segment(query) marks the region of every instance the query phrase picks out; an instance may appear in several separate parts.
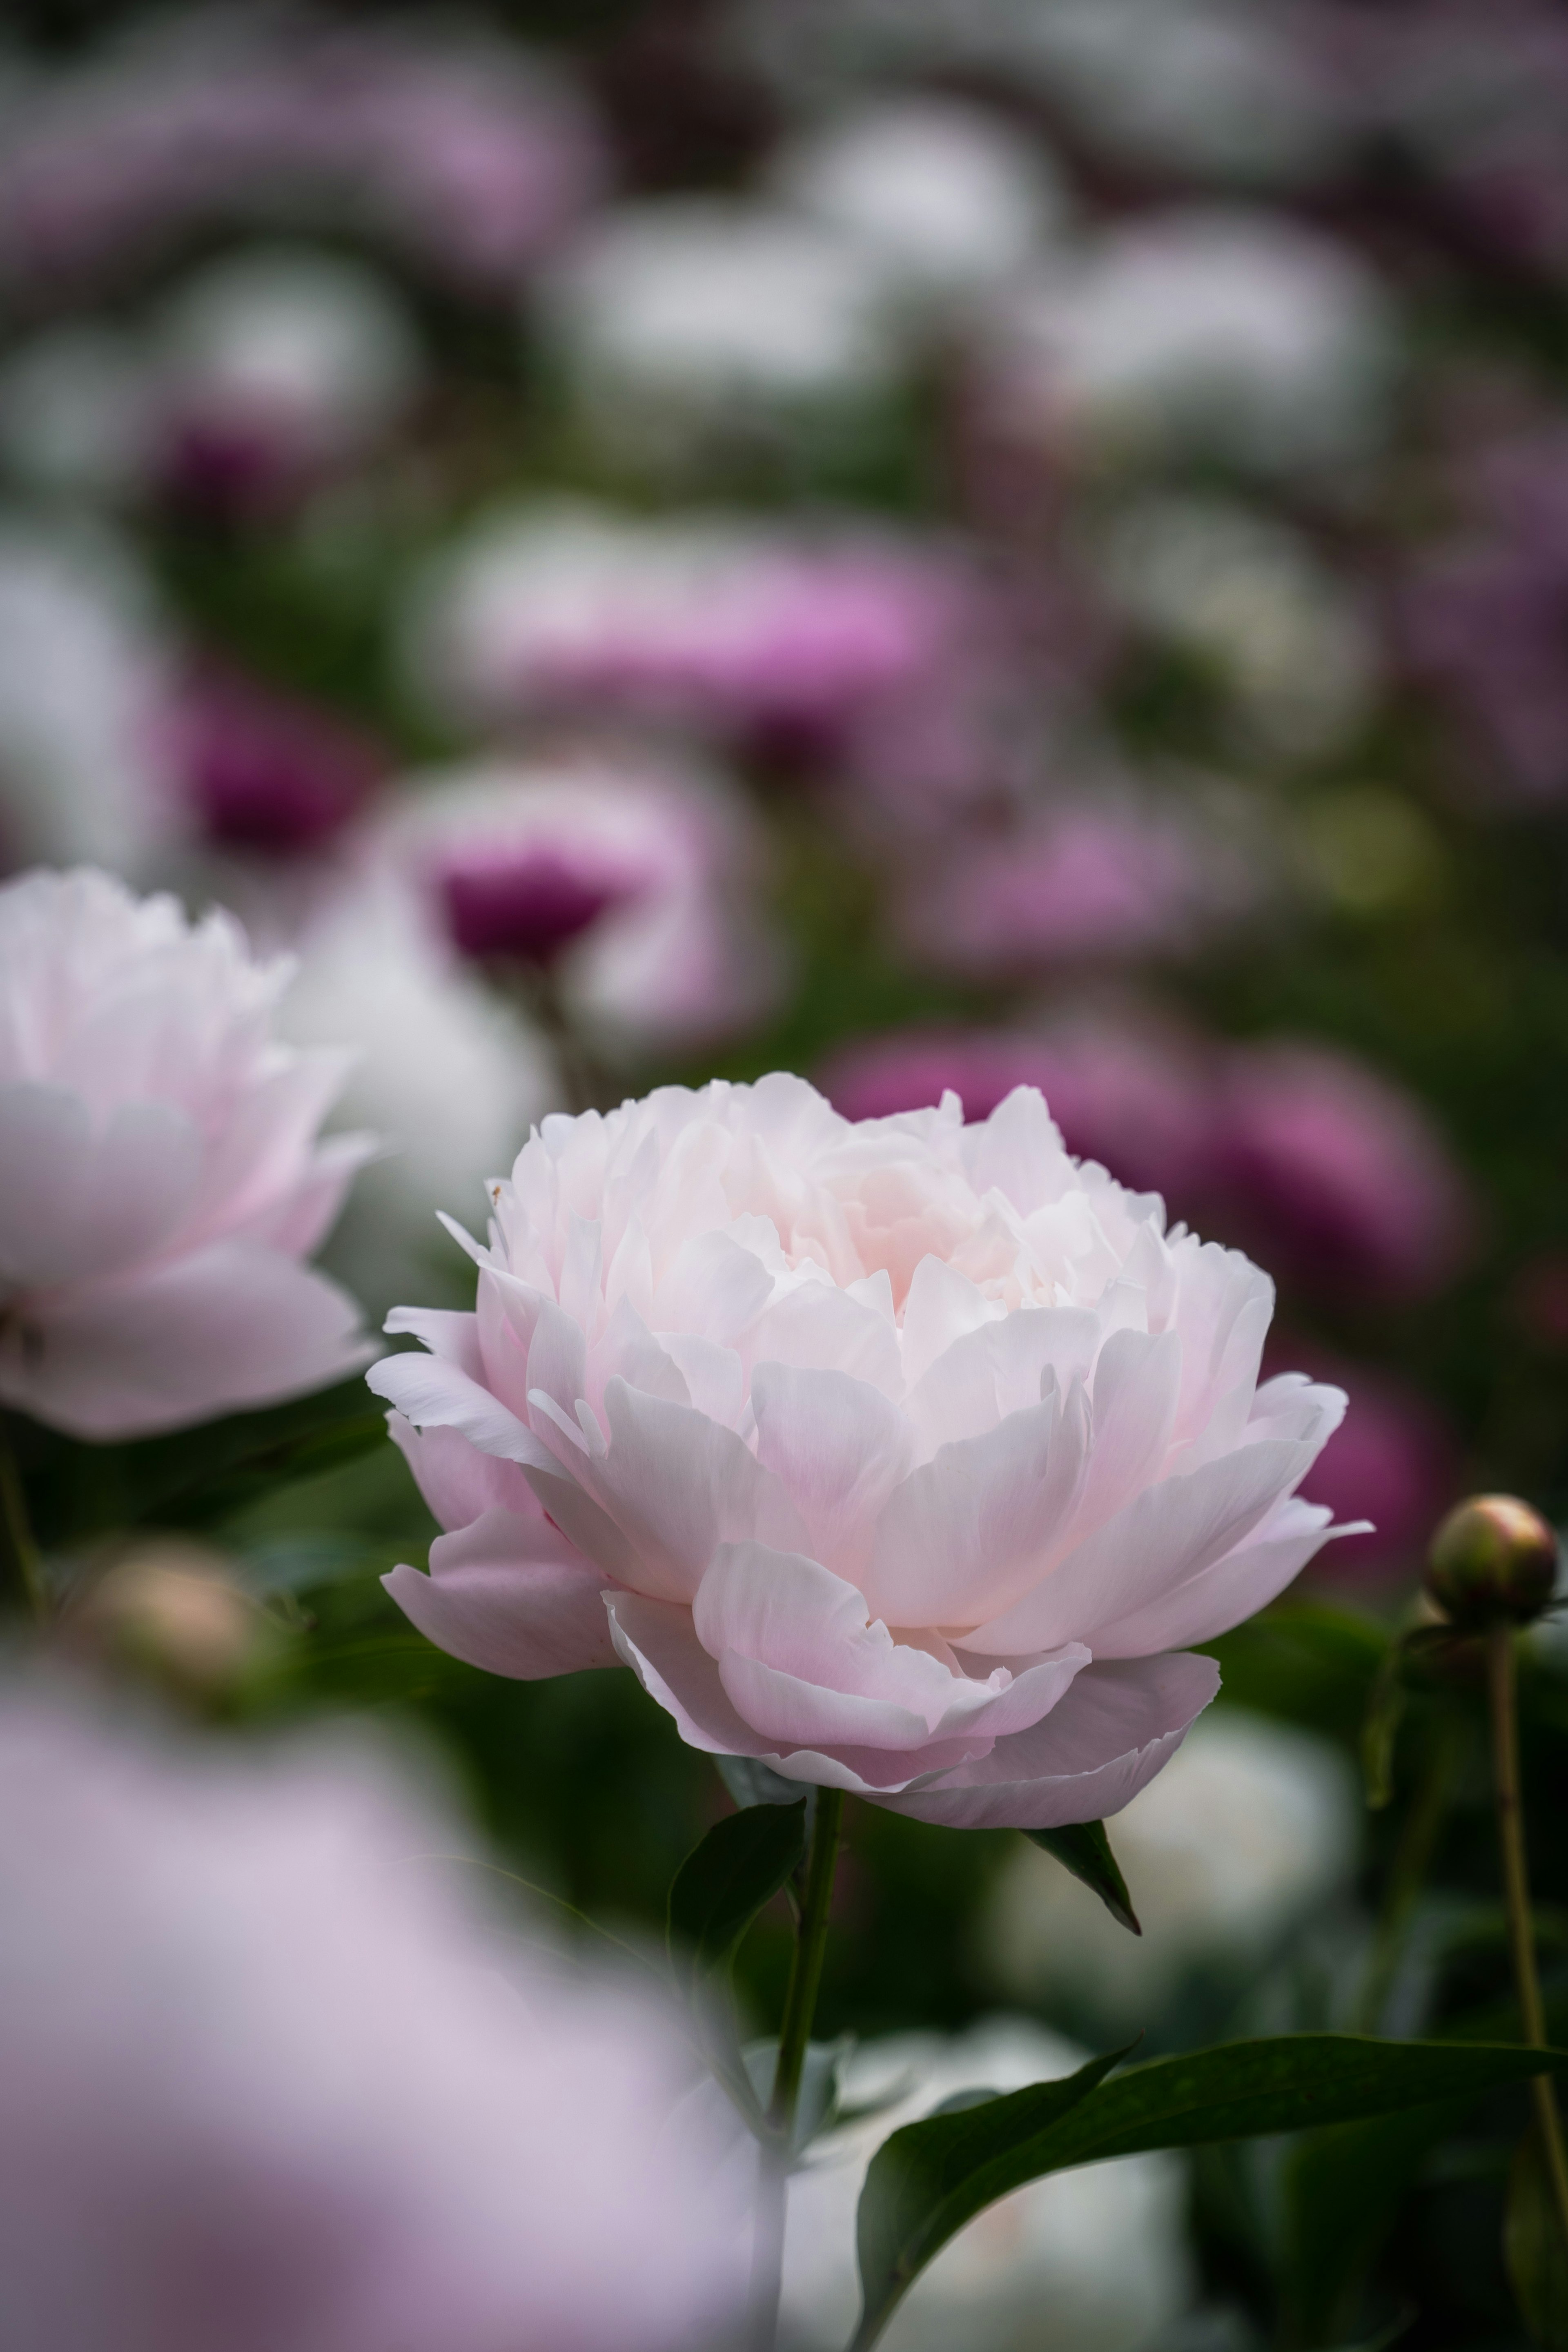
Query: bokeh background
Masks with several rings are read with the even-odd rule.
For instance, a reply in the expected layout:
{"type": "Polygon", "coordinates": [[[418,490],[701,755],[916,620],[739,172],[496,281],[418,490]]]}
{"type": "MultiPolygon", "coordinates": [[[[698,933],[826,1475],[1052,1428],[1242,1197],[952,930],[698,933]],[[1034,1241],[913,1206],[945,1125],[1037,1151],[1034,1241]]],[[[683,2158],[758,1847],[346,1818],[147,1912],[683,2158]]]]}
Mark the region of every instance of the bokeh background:
{"type": "MultiPolygon", "coordinates": [[[[854,1816],[824,2023],[959,2031],[1002,2008],[1097,2045],[1142,2028],[1154,2049],[1265,2025],[1355,2021],[1406,2033],[1480,2013],[1504,1989],[1479,1734],[1463,1686],[1411,1697],[1390,1813],[1365,1814],[1354,1766],[1368,1692],[1442,1507],[1479,1486],[1568,1510],[1568,28],[1545,0],[564,0],[484,11],[10,7],[0,63],[0,870],[85,859],[238,911],[259,943],[297,955],[292,1034],[355,1050],[342,1120],[384,1135],[328,1254],[375,1321],[402,1298],[463,1303],[468,1264],[435,1212],[472,1225],[533,1118],[670,1082],[796,1069],[856,1117],[1041,1084],[1070,1144],[1278,1276],[1277,1362],[1342,1381],[1352,1407],[1305,1491],[1378,1530],[1338,1546],[1279,1611],[1226,1642],[1221,1706],[1117,1833],[1149,1933],[1136,1947],[1022,1842],[854,1816]],[[534,877],[526,907],[483,886],[510,859],[534,877]]],[[[148,1675],[215,1727],[371,1709],[459,1783],[511,1868],[606,1925],[650,1927],[679,1859],[727,1801],[710,1769],[619,1674],[523,1687],[481,1677],[415,1636],[376,1580],[433,1530],[361,1387],[90,1457],[30,1430],[26,1467],[82,1593],[73,1639],[148,1675]]],[[[1064,2341],[1110,2351],[1333,2340],[1321,2258],[1268,2151],[1183,2173],[1162,2282],[1129,2298],[1108,2239],[1064,2341]]],[[[1480,2124],[1458,2146],[1374,2155],[1395,2189],[1364,2252],[1384,2315],[1414,2309],[1413,2347],[1515,2340],[1496,2243],[1507,2144],[1480,2124]]],[[[1568,1929],[1568,1843],[1560,1816],[1568,1643],[1547,1628],[1526,1676],[1548,1957],[1568,1929]]],[[[783,1910],[748,1946],[743,1975],[759,2021],[774,2015],[789,1951],[783,1910]]]]}

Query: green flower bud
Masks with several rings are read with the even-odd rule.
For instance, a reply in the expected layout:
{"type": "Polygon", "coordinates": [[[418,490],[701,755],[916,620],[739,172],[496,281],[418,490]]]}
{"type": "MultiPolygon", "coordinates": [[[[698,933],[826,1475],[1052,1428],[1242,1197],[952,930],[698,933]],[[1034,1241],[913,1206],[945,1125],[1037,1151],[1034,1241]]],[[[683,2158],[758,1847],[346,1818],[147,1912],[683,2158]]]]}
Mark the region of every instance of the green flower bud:
{"type": "Polygon", "coordinates": [[[1503,1495],[1474,1496],[1456,1507],[1440,1524],[1433,1538],[1425,1581],[1426,1592],[1457,1627],[1476,1628],[1505,1622],[1524,1624],[1540,1615],[1552,1600],[1557,1576],[1558,1547],[1555,1532],[1542,1517],[1521,1499],[1503,1495]]]}

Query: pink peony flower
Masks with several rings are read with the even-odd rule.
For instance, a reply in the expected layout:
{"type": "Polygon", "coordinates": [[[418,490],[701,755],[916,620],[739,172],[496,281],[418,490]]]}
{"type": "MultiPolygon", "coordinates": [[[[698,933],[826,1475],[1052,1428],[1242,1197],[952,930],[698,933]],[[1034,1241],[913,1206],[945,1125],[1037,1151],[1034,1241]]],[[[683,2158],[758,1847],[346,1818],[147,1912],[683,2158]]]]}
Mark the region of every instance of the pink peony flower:
{"type": "Polygon", "coordinates": [[[178,238],[216,221],[276,220],[282,198],[289,218],[371,229],[479,289],[508,291],[596,193],[602,167],[595,131],[570,90],[513,46],[439,26],[437,39],[384,25],[342,26],[290,12],[242,5],[194,8],[108,42],[81,64],[39,82],[0,163],[0,273],[30,288],[100,276],[155,256],[178,238]]]}
{"type": "Polygon", "coordinates": [[[262,1752],[168,1744],[89,1717],[79,1702],[12,1690],[0,1708],[0,1863],[14,1906],[0,1958],[0,2046],[8,2112],[0,2147],[0,2302],[14,2352],[674,2352],[711,2341],[741,2299],[748,2233],[715,2167],[734,2151],[711,2120],[684,2128],[673,2112],[693,2072],[674,2018],[642,1989],[606,1976],[575,1980],[486,1912],[454,1853],[454,1826],[400,1790],[374,1754],[337,1738],[262,1752]]]}
{"type": "Polygon", "coordinates": [[[780,979],[780,952],[755,902],[759,853],[743,805],[704,772],[672,761],[610,751],[565,753],[550,761],[495,763],[439,778],[384,830],[387,860],[411,883],[452,949],[463,957],[552,971],[569,1012],[609,1045],[632,1049],[724,1034],[764,1012],[780,979]]]}
{"type": "Polygon", "coordinates": [[[194,669],[181,683],[163,725],[163,744],[174,780],[202,835],[216,846],[281,856],[317,850],[331,839],[358,814],[385,771],[385,759],[373,741],[316,706],[274,690],[226,667],[209,665],[194,669]]]}
{"type": "Polygon", "coordinates": [[[606,1116],[548,1118],[497,1187],[474,1316],[399,1309],[387,1328],[419,1336],[429,1352],[389,1356],[370,1375],[446,1534],[432,1549],[430,1575],[399,1566],[388,1587],[419,1628],[459,1657],[524,1679],[624,1659],[698,1748],[761,1758],[790,1780],[849,1788],[897,1811],[960,1826],[1058,1824],[1113,1812],[1157,1771],[1217,1687],[1213,1663],[1181,1652],[1261,1608],[1323,1543],[1331,1516],[1294,1494],[1343,1410],[1342,1393],[1291,1374],[1258,1385],[1273,1288],[1246,1258],[1164,1229],[1159,1204],[1068,1159],[1038,1093],[1021,1087],[974,1127],[951,1095],[937,1111],[852,1126],[801,1080],[777,1074],[754,1086],[665,1089],[606,1116]]]}
{"type": "Polygon", "coordinates": [[[625,520],[582,504],[493,518],[433,571],[416,594],[408,636],[412,662],[437,709],[461,725],[494,725],[550,710],[608,711],[728,732],[776,731],[816,738],[840,729],[875,698],[913,685],[941,654],[957,623],[963,592],[942,562],[858,530],[807,535],[722,519],[666,522],[625,520]]]}
{"type": "Polygon", "coordinates": [[[1206,840],[1182,814],[1167,814],[1130,796],[1109,795],[1042,810],[1016,827],[945,846],[913,883],[899,912],[899,930],[910,952],[923,963],[977,976],[1026,971],[1066,961],[1120,961],[1189,951],[1255,893],[1244,855],[1206,840]]]}
{"type": "Polygon", "coordinates": [[[1316,1045],[1282,1041],[1235,1052],[1227,1061],[1216,1106],[1210,1183],[1211,1214],[1243,1243],[1266,1244],[1284,1270],[1300,1283],[1331,1282],[1391,1296],[1421,1296],[1438,1288],[1458,1270],[1472,1237],[1475,1208],[1445,1142],[1415,1099],[1349,1055],[1316,1045]]]}
{"type": "Polygon", "coordinates": [[[342,1055],[293,1053],[274,1041],[269,1024],[289,967],[255,964],[233,919],[216,911],[193,927],[171,897],[137,900],[110,876],[84,868],[64,875],[37,871],[0,888],[0,1398],[79,1436],[108,1440],[170,1429],[312,1389],[342,1376],[363,1360],[354,1302],[302,1260],[326,1232],[369,1141],[348,1135],[318,1144],[316,1133],[345,1073],[342,1055]]]}

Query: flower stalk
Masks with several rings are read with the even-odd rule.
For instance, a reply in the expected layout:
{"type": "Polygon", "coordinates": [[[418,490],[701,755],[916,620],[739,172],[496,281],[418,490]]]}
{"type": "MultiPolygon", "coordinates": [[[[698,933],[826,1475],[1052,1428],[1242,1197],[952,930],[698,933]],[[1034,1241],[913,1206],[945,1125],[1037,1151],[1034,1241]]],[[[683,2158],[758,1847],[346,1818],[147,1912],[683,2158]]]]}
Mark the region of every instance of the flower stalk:
{"type": "MultiPolygon", "coordinates": [[[[1536,2047],[1547,2046],[1545,2018],[1537,1969],[1521,1811],[1517,1699],[1517,1666],[1515,1628],[1507,1621],[1495,1623],[1487,1632],[1487,1672],[1496,1811],[1510,1952],[1525,2042],[1536,2047]]],[[[1544,2074],[1533,2079],[1531,2087],[1538,2141],[1564,2243],[1568,2246],[1568,2161],[1552,2079],[1544,2074]]]]}
{"type": "Polygon", "coordinates": [[[4,1562],[4,1585],[13,1592],[20,1591],[35,1617],[41,1622],[47,1613],[47,1594],[41,1555],[31,1524],[22,1479],[5,1414],[0,1413],[0,1556],[4,1562]]]}
{"type": "Polygon", "coordinates": [[[824,1965],[845,1798],[839,1789],[819,1788],[780,2037],[773,2089],[760,2158],[758,2214],[752,2262],[751,2352],[773,2352],[776,2342],[782,2278],[786,2196],[801,2086],[824,1965]]]}

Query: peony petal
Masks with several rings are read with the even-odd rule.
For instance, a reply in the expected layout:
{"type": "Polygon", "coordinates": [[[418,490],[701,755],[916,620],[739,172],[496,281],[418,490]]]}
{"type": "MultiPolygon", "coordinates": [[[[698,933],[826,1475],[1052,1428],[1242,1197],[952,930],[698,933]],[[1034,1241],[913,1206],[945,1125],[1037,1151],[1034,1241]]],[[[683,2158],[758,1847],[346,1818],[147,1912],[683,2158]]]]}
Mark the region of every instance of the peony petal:
{"type": "Polygon", "coordinates": [[[751,1395],[758,1430],[757,1460],[783,1482],[804,1522],[812,1556],[853,1580],[871,1551],[879,1516],[891,1491],[911,1466],[912,1437],[903,1415],[877,1388],[836,1370],[802,1370],[773,1362],[755,1367],[751,1395]]]}
{"type": "Polygon", "coordinates": [[[434,1424],[421,1432],[396,1409],[386,1413],[389,1434],[404,1454],[426,1505],[442,1528],[449,1531],[467,1527],[492,1509],[507,1509],[521,1517],[542,1517],[542,1512],[519,1465],[480,1452],[455,1429],[434,1424]]]}
{"type": "Polygon", "coordinates": [[[416,1428],[440,1426],[455,1430],[481,1452],[530,1467],[554,1470],[555,1463],[533,1434],[490,1391],[451,1361],[415,1351],[406,1351],[379,1360],[366,1372],[367,1386],[399,1410],[416,1428]]]}
{"type": "Polygon", "coordinates": [[[237,1408],[307,1392],[342,1378],[365,1361],[357,1304],[324,1276],[255,1244],[225,1243],[121,1285],[60,1297],[45,1308],[0,1325],[0,1397],[74,1434],[100,1441],[142,1435],[199,1423],[237,1408]]]}
{"type": "Polygon", "coordinates": [[[1370,1531],[1367,1521],[1331,1528],[1330,1509],[1290,1497],[1251,1539],[1212,1565],[1093,1636],[1097,1657],[1133,1657],[1210,1641],[1268,1604],[1280,1593],[1325,1543],[1344,1535],[1370,1531]]]}
{"type": "Polygon", "coordinates": [[[640,1392],[616,1378],[607,1383],[604,1400],[611,1443],[605,1459],[573,1470],[620,1530],[636,1559],[626,1580],[650,1598],[690,1602],[719,1544],[756,1538],[792,1550],[804,1549],[804,1528],[781,1483],[762,1467],[735,1433],[691,1409],[640,1392]]]}
{"type": "Polygon", "coordinates": [[[1030,1591],[1000,1614],[954,1640],[963,1647],[996,1655],[1035,1654],[1077,1638],[1098,1647],[1097,1634],[1220,1559],[1254,1529],[1301,1478],[1316,1454],[1314,1446],[1266,1441],[1241,1448],[1221,1461],[1146,1489],[1062,1559],[1030,1591]]]}
{"type": "Polygon", "coordinates": [[[633,1593],[615,1592],[605,1595],[605,1605],[616,1650],[646,1690],[674,1718],[685,1743],[706,1753],[767,1757],[767,1745],[741,1717],[723,1687],[717,1664],[695,1636],[689,1610],[633,1593]]]}
{"type": "MultiPolygon", "coordinates": [[[[1088,1423],[1081,1390],[1074,1388],[1066,1400],[1056,1398],[1009,1416],[989,1433],[942,1446],[931,1463],[917,1469],[894,1491],[881,1517],[864,1588],[873,1611],[893,1625],[970,1626],[1006,1605],[1045,1559],[1069,1523],[1084,1470],[1088,1423]]],[[[999,1651],[1042,1653],[1079,1636],[1079,1625],[1037,1641],[986,1644],[999,1651]]]]}
{"type": "Polygon", "coordinates": [[[403,1564],[382,1580],[385,1588],[416,1628],[440,1649],[486,1671],[527,1681],[617,1663],[605,1611],[602,1578],[542,1516],[522,1518],[498,1508],[459,1532],[440,1538],[431,1548],[428,1576],[403,1564]]]}
{"type": "Polygon", "coordinates": [[[933,1362],[910,1395],[907,1409],[928,1456],[943,1444],[985,1433],[1009,1414],[1038,1402],[1047,1371],[1055,1371],[1057,1385],[1065,1391],[1075,1379],[1088,1380],[1103,1336],[1100,1318],[1091,1310],[1077,1308],[1018,1309],[1001,1320],[990,1322],[953,1343],[933,1362]]]}
{"type": "Polygon", "coordinates": [[[917,1819],[960,1828],[1001,1827],[1046,1828],[1105,1818],[1120,1810],[1161,1769],[1219,1687],[1219,1670],[1212,1660],[1179,1652],[1142,1660],[1092,1664],[1079,1674],[1060,1703],[1030,1729],[996,1742],[986,1757],[960,1766],[921,1789],[881,1795],[877,1801],[917,1819]]]}

